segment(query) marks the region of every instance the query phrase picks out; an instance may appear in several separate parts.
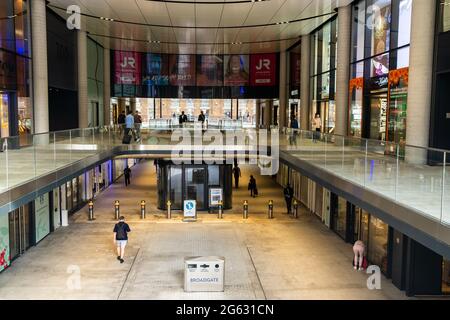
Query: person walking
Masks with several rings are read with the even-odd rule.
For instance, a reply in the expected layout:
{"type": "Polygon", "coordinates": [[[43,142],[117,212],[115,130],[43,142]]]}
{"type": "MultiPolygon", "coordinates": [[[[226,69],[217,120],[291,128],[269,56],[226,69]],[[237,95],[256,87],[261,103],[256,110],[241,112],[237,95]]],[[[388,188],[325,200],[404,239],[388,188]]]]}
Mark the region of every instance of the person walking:
{"type": "Polygon", "coordinates": [[[353,265],[355,270],[363,270],[364,266],[365,252],[365,245],[363,241],[359,240],[357,240],[354,245],[353,247],[354,257],[353,265]]]}
{"type": "Polygon", "coordinates": [[[134,119],[135,133],[135,141],[138,142],[141,138],[141,132],[142,120],[141,116],[140,116],[138,111],[136,111],[134,115],[134,119]]]}
{"type": "Polygon", "coordinates": [[[242,176],[241,171],[237,164],[236,163],[232,171],[233,173],[235,183],[235,187],[236,189],[239,188],[239,178],[242,176]]]}
{"type": "Polygon", "coordinates": [[[125,119],[125,131],[123,141],[123,143],[128,144],[130,143],[132,135],[133,135],[134,123],[134,117],[131,111],[128,111],[128,114],[125,119]]]}
{"type": "Polygon", "coordinates": [[[202,127],[204,124],[206,119],[204,114],[202,110],[198,118],[198,121],[202,123],[202,127]]]}
{"type": "Polygon", "coordinates": [[[294,114],[293,116],[292,114],[291,119],[291,127],[290,144],[296,144],[297,132],[298,128],[299,130],[299,125],[297,120],[294,114]]]}
{"type": "Polygon", "coordinates": [[[291,187],[289,183],[288,183],[284,189],[284,196],[286,203],[287,209],[287,213],[290,214],[291,212],[292,202],[294,194],[293,188],[291,187]]]}
{"type": "Polygon", "coordinates": [[[179,117],[179,125],[182,126],[184,125],[182,124],[187,122],[187,116],[186,116],[184,111],[182,111],[181,115],[179,117]]]}
{"type": "Polygon", "coordinates": [[[256,179],[251,174],[249,183],[248,186],[249,191],[250,189],[250,193],[251,197],[255,198],[258,194],[258,192],[257,188],[256,179]]]}
{"type": "Polygon", "coordinates": [[[322,126],[322,121],[319,113],[316,113],[314,120],[313,118],[312,127],[314,132],[313,133],[313,141],[316,142],[320,139],[322,126]]]}
{"type": "Polygon", "coordinates": [[[118,115],[117,122],[119,129],[119,133],[121,136],[124,129],[126,114],[125,116],[125,111],[123,111],[118,115]]]}
{"type": "Polygon", "coordinates": [[[124,170],[125,185],[127,186],[130,185],[131,181],[130,183],[131,174],[131,170],[127,165],[126,168],[124,170]]]}
{"type": "Polygon", "coordinates": [[[114,236],[114,241],[116,245],[117,249],[117,258],[122,264],[124,261],[125,247],[126,247],[128,240],[128,233],[131,232],[129,225],[125,223],[125,219],[123,216],[119,217],[119,222],[115,225],[113,230],[114,236]]]}

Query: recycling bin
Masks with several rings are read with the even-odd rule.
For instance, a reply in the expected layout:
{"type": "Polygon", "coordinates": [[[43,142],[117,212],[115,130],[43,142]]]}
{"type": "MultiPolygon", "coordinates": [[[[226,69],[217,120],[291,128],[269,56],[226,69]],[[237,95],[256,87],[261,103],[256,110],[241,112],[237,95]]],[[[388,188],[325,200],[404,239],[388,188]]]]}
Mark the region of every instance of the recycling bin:
{"type": "Polygon", "coordinates": [[[184,290],[187,292],[224,292],[224,278],[225,258],[216,256],[199,256],[197,257],[185,257],[185,279],[184,290]]]}

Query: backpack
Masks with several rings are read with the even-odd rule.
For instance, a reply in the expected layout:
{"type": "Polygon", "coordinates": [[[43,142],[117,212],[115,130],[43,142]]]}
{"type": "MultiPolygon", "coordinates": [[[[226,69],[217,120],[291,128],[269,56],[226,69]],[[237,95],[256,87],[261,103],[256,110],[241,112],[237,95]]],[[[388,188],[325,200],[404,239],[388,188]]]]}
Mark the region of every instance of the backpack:
{"type": "Polygon", "coordinates": [[[116,239],[119,240],[126,240],[127,238],[127,233],[125,229],[126,228],[126,224],[124,223],[118,223],[117,226],[116,239]]]}

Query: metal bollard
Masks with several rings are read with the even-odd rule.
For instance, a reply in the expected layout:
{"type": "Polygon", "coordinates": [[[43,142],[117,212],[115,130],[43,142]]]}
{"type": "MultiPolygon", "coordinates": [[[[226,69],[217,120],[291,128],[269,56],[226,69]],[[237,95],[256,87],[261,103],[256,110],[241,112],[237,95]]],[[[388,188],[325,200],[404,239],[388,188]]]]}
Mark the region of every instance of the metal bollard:
{"type": "Polygon", "coordinates": [[[167,202],[167,219],[171,219],[171,202],[169,199],[167,202]]]}
{"type": "Polygon", "coordinates": [[[145,219],[146,217],[146,204],[145,200],[142,200],[141,203],[141,219],[145,219]]]}
{"type": "Polygon", "coordinates": [[[218,205],[218,219],[223,219],[223,203],[221,200],[218,205]]]}
{"type": "Polygon", "coordinates": [[[92,200],[90,200],[88,204],[89,208],[89,221],[91,221],[95,220],[94,213],[94,205],[92,200]]]}
{"type": "Polygon", "coordinates": [[[118,220],[120,215],[120,204],[119,200],[116,200],[114,205],[115,207],[115,219],[118,220]]]}
{"type": "Polygon", "coordinates": [[[268,217],[269,219],[273,219],[273,200],[269,200],[268,209],[268,217]]]}
{"type": "Polygon", "coordinates": [[[243,219],[248,219],[248,202],[246,199],[243,204],[243,219]]]}
{"type": "Polygon", "coordinates": [[[298,217],[298,203],[296,199],[294,199],[293,202],[294,212],[293,214],[295,219],[299,218],[298,217]]]}

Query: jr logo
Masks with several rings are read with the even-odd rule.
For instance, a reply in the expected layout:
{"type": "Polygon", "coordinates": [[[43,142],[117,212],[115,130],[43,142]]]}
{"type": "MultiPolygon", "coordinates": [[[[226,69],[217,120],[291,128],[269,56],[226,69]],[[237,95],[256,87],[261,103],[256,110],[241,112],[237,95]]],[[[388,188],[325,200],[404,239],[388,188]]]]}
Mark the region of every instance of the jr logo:
{"type": "Polygon", "coordinates": [[[256,67],[257,70],[262,70],[263,66],[266,70],[270,70],[270,65],[271,63],[269,59],[261,59],[260,58],[259,63],[256,67]]]}
{"type": "Polygon", "coordinates": [[[122,68],[126,68],[128,66],[132,67],[130,68],[135,68],[135,59],[132,57],[124,57],[124,59],[121,65],[122,68]]]}

